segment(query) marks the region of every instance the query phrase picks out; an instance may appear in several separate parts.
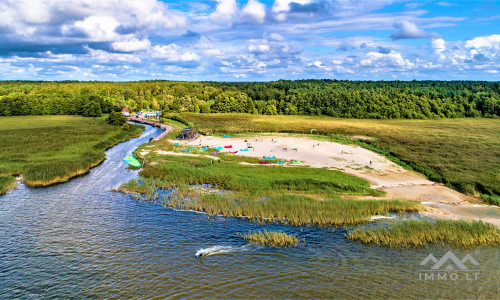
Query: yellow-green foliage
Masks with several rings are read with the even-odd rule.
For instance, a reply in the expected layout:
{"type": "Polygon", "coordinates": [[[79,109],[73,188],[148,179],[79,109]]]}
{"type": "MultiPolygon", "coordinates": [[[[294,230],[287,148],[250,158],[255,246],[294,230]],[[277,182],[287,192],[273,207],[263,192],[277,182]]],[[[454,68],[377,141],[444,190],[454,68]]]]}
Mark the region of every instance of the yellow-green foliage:
{"type": "Polygon", "coordinates": [[[16,181],[15,177],[11,176],[0,176],[0,195],[4,194],[5,193],[10,189],[14,188],[16,185],[16,181]]]}
{"type": "Polygon", "coordinates": [[[92,167],[103,161],[105,157],[104,150],[118,143],[139,135],[143,131],[143,126],[131,126],[127,124],[122,127],[112,126],[105,123],[103,118],[87,118],[75,116],[24,116],[22,117],[0,117],[0,176],[15,175],[22,174],[24,182],[31,186],[44,186],[65,181],[72,177],[85,173],[92,167]]]}
{"type": "Polygon", "coordinates": [[[182,117],[194,123],[195,127],[201,132],[222,133],[257,132],[266,132],[309,133],[312,128],[317,129],[317,133],[331,137],[332,134],[355,135],[367,135],[376,138],[370,141],[365,141],[364,146],[388,156],[399,159],[398,163],[405,164],[424,174],[433,181],[445,183],[462,192],[471,194],[480,193],[492,195],[500,195],[500,139],[500,120],[476,118],[472,119],[402,120],[373,120],[343,119],[315,116],[273,116],[242,114],[193,114],[183,113],[182,117]]]}
{"type": "Polygon", "coordinates": [[[384,227],[358,228],[351,231],[346,235],[348,239],[365,243],[385,246],[410,248],[425,247],[429,244],[440,245],[449,245],[466,248],[478,245],[500,246],[500,232],[498,228],[491,224],[480,221],[448,220],[427,221],[423,220],[407,220],[409,221],[399,222],[389,226],[388,228],[384,227]]]}
{"type": "Polygon", "coordinates": [[[250,243],[255,244],[266,246],[277,247],[286,247],[297,246],[299,242],[296,236],[290,235],[284,232],[278,231],[270,231],[264,230],[266,231],[251,231],[247,233],[240,236],[244,239],[250,243]]]}

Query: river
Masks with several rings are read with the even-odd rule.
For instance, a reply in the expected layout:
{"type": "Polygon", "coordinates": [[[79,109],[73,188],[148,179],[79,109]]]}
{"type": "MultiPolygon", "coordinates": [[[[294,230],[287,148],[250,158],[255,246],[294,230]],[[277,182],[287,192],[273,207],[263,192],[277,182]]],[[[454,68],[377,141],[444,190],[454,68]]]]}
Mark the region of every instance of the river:
{"type": "Polygon", "coordinates": [[[122,158],[153,136],[160,134],[160,129],[148,127],[142,136],[117,145],[106,152],[106,160],[87,174],[67,182],[44,188],[29,188],[22,184],[0,197],[0,298],[166,298],[369,298],[499,298],[500,282],[498,278],[500,255],[499,248],[481,247],[465,250],[441,247],[414,250],[380,247],[350,242],[344,237],[346,230],[323,227],[264,225],[232,218],[209,218],[204,214],[171,210],[162,206],[136,200],[126,195],[109,190],[138,175],[135,171],[127,171],[122,158]],[[299,247],[278,249],[247,245],[237,234],[256,229],[278,229],[305,239],[305,243],[299,247]],[[466,262],[468,270],[460,270],[451,260],[437,270],[427,271],[434,263],[423,266],[418,264],[431,253],[438,259],[451,250],[461,261],[468,253],[479,263],[475,266],[466,262]],[[200,259],[194,255],[201,249],[211,254],[200,259]],[[456,270],[444,270],[452,266],[456,270]]]}

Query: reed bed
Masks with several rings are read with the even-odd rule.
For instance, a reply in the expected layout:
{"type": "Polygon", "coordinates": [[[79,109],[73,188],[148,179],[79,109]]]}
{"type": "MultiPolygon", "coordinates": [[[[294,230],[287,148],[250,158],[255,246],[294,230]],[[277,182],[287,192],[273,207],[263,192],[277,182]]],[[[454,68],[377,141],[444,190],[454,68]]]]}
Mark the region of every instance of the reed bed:
{"type": "Polygon", "coordinates": [[[366,200],[331,198],[319,198],[305,195],[283,194],[276,194],[262,197],[254,194],[214,189],[208,185],[202,186],[192,186],[187,184],[167,182],[160,180],[151,181],[146,179],[142,181],[133,180],[121,186],[120,191],[140,194],[142,200],[148,201],[168,207],[183,210],[192,210],[206,213],[213,216],[237,217],[260,221],[293,225],[344,226],[361,224],[369,221],[370,216],[377,215],[386,215],[390,213],[397,213],[401,214],[413,212],[417,212],[419,207],[417,203],[403,200],[366,200]]]}
{"type": "Polygon", "coordinates": [[[13,176],[0,176],[0,195],[1,195],[7,192],[7,191],[16,187],[16,178],[13,176]]]}
{"type": "Polygon", "coordinates": [[[293,247],[298,246],[299,242],[298,237],[279,231],[270,231],[264,230],[266,231],[251,231],[247,233],[240,235],[242,238],[250,243],[264,246],[279,247],[293,247]]]}
{"type": "Polygon", "coordinates": [[[439,220],[435,221],[421,220],[407,220],[409,221],[398,222],[386,227],[357,228],[350,231],[347,235],[348,239],[364,243],[385,246],[396,247],[413,248],[426,247],[430,244],[437,245],[449,245],[463,248],[467,248],[479,245],[494,246],[500,246],[500,230],[491,224],[480,221],[448,220],[439,220]]]}

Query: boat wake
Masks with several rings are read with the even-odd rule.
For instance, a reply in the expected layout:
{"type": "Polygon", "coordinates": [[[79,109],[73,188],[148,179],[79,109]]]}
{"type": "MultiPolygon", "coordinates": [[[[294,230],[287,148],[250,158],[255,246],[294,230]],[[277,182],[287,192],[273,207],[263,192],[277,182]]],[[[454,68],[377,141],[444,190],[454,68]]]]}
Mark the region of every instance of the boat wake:
{"type": "Polygon", "coordinates": [[[196,252],[196,257],[202,257],[214,255],[229,253],[244,250],[247,246],[238,247],[226,246],[212,246],[212,247],[201,249],[196,252]]]}

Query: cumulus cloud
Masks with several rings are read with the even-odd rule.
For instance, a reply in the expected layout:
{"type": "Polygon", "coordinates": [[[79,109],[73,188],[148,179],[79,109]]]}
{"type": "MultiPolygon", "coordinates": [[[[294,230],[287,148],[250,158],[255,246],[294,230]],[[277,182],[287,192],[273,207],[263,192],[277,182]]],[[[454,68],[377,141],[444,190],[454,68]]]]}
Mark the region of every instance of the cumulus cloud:
{"type": "Polygon", "coordinates": [[[175,44],[170,44],[168,45],[157,45],[152,48],[151,56],[154,58],[159,58],[166,62],[195,62],[200,61],[201,57],[195,53],[188,51],[182,51],[182,48],[175,44]]]}
{"type": "Polygon", "coordinates": [[[242,8],[241,12],[242,18],[246,21],[253,23],[259,23],[259,24],[264,22],[266,15],[266,6],[262,3],[256,0],[249,0],[246,5],[242,8]]]}
{"type": "Polygon", "coordinates": [[[233,17],[237,11],[237,5],[235,0],[216,0],[217,3],[215,12],[214,12],[210,15],[210,19],[214,22],[219,23],[231,23],[233,17]]]}
{"type": "Polygon", "coordinates": [[[417,39],[424,38],[439,37],[439,35],[435,33],[428,33],[421,29],[415,24],[411,22],[406,20],[402,20],[393,24],[394,29],[395,28],[399,30],[390,35],[393,40],[404,39],[417,39]]]}
{"type": "Polygon", "coordinates": [[[258,54],[265,53],[270,51],[270,46],[265,44],[252,44],[248,46],[248,51],[251,53],[258,54]]]}
{"type": "Polygon", "coordinates": [[[366,67],[371,67],[380,68],[384,67],[401,68],[411,68],[414,64],[407,59],[404,59],[400,53],[393,51],[385,54],[378,52],[368,52],[365,58],[361,60],[360,65],[366,67]]]}
{"type": "Polygon", "coordinates": [[[434,38],[431,42],[431,48],[433,49],[434,53],[438,55],[440,59],[444,59],[445,57],[446,56],[442,53],[446,50],[446,44],[444,40],[445,39],[439,38],[435,39],[434,38]]]}
{"type": "Polygon", "coordinates": [[[500,35],[498,34],[493,34],[495,35],[477,37],[467,41],[466,42],[465,46],[468,48],[491,48],[498,49],[500,46],[500,35]]]}

